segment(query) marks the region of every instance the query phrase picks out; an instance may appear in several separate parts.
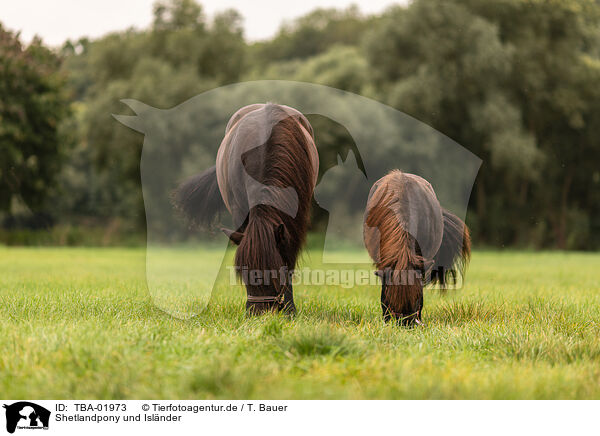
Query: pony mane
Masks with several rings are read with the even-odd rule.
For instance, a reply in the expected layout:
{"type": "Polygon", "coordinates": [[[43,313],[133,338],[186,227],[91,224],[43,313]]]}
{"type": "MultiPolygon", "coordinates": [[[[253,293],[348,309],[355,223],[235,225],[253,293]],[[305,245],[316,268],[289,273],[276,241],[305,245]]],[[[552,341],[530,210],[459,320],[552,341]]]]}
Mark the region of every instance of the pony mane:
{"type": "MultiPolygon", "coordinates": [[[[307,183],[315,178],[314,170],[309,153],[309,148],[312,137],[307,137],[301,126],[301,120],[294,116],[285,116],[272,129],[270,137],[266,143],[243,154],[242,161],[248,175],[264,185],[282,188],[294,188],[298,198],[297,214],[293,217],[275,207],[268,205],[257,205],[250,210],[243,237],[236,252],[235,261],[239,273],[242,268],[261,271],[275,270],[285,266],[293,270],[300,249],[304,242],[309,220],[310,202],[314,187],[311,183],[307,183]],[[283,241],[278,241],[274,231],[282,223],[284,228],[283,241]]],[[[281,118],[281,114],[285,112],[278,105],[268,104],[264,107],[269,116],[281,118]]],[[[281,198],[281,205],[288,200],[281,198]]]]}
{"type": "Polygon", "coordinates": [[[372,232],[371,237],[366,237],[365,241],[368,250],[382,278],[387,284],[385,291],[387,301],[397,307],[404,307],[408,302],[411,306],[422,294],[422,283],[420,278],[415,275],[417,271],[422,272],[424,265],[424,259],[421,255],[417,240],[404,228],[395,211],[401,199],[390,190],[387,185],[383,184],[378,186],[373,195],[374,206],[367,210],[365,221],[366,226],[377,228],[379,232],[372,232]]]}

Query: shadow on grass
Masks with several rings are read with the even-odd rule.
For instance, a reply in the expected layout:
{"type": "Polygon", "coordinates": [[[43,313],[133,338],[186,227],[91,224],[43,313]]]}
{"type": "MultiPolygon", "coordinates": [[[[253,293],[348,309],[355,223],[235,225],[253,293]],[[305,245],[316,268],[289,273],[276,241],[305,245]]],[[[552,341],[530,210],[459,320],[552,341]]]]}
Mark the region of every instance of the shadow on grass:
{"type": "Polygon", "coordinates": [[[301,330],[287,336],[282,336],[276,339],[275,343],[284,354],[290,357],[294,357],[301,358],[305,357],[326,356],[332,357],[359,356],[366,354],[369,350],[365,345],[356,340],[351,339],[341,333],[329,330],[326,326],[319,328],[311,328],[307,330],[301,330]]]}
{"type": "Polygon", "coordinates": [[[206,363],[206,365],[195,370],[189,378],[189,388],[194,395],[203,398],[249,398],[254,391],[257,381],[265,377],[258,368],[252,370],[252,377],[242,368],[234,362],[226,359],[217,359],[206,363]]]}

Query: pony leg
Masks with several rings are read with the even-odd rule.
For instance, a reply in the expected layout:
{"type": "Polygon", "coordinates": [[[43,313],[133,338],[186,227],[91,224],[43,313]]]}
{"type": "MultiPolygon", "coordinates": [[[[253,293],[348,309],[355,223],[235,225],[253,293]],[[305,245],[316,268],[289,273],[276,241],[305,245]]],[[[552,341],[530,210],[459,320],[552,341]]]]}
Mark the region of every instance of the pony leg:
{"type": "Polygon", "coordinates": [[[291,283],[289,285],[289,291],[287,291],[284,295],[284,299],[283,306],[281,310],[287,315],[294,316],[296,313],[296,309],[293,298],[293,287],[291,283]]]}
{"type": "Polygon", "coordinates": [[[384,322],[386,322],[386,323],[391,321],[391,315],[386,305],[382,302],[381,304],[384,322]]]}
{"type": "Polygon", "coordinates": [[[382,285],[381,296],[381,305],[383,318],[385,322],[389,322],[391,319],[391,315],[387,305],[384,297],[385,285],[382,285]]]}

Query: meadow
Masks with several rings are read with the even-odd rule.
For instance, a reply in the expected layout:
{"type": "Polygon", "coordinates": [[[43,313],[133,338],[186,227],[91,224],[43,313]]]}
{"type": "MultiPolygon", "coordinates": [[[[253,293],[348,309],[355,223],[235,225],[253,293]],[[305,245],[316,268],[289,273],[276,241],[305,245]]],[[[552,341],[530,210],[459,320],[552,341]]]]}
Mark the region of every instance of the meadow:
{"type": "MultiPolygon", "coordinates": [[[[600,398],[600,253],[475,251],[462,289],[441,294],[436,291],[425,292],[424,327],[404,329],[382,322],[378,286],[358,286],[348,290],[338,286],[295,287],[298,315],[292,319],[274,314],[250,319],[244,315],[244,289],[220,284],[205,311],[188,320],[177,319],[156,308],[149,296],[145,278],[145,249],[139,248],[0,248],[0,390],[2,398],[179,399],[563,399],[600,398]]],[[[311,252],[303,260],[310,264],[311,252]]]]}

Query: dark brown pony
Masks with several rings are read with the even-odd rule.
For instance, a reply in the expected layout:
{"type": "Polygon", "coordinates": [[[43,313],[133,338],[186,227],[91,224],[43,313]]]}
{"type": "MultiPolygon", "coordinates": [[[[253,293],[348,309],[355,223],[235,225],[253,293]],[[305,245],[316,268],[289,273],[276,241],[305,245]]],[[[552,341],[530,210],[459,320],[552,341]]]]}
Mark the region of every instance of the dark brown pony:
{"type": "Polygon", "coordinates": [[[394,170],[376,182],[370,190],[364,217],[363,233],[365,245],[377,268],[376,274],[382,279],[381,303],[384,319],[388,321],[393,318],[404,325],[421,324],[421,313],[423,305],[423,286],[429,282],[438,282],[444,286],[452,276],[456,280],[456,268],[462,273],[470,257],[470,236],[467,226],[455,215],[441,207],[432,187],[426,180],[418,176],[394,170]]]}
{"type": "Polygon", "coordinates": [[[300,249],[305,239],[309,220],[310,204],[317,177],[319,163],[312,128],[304,115],[290,107],[273,104],[257,104],[243,107],[231,117],[218,152],[215,166],[183,183],[175,193],[175,204],[189,217],[199,224],[211,224],[218,213],[226,209],[231,213],[236,231],[222,229],[238,247],[235,256],[235,266],[247,289],[247,312],[255,314],[270,310],[284,310],[289,313],[295,312],[291,279],[300,249]]]}

